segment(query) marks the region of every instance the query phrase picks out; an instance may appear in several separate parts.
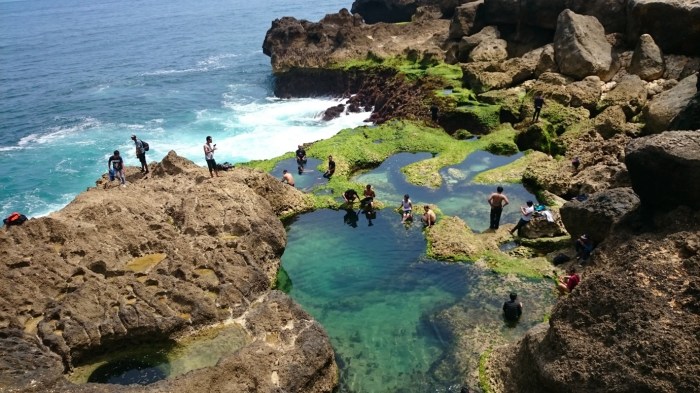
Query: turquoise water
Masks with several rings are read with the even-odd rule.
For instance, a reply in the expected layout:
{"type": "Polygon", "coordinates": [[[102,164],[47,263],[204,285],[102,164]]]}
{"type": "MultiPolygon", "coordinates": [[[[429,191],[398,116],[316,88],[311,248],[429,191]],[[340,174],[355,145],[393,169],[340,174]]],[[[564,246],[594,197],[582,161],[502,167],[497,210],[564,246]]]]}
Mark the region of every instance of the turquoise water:
{"type": "MultiPolygon", "coordinates": [[[[414,206],[414,211],[421,212],[418,205],[428,203],[437,205],[445,215],[461,217],[474,230],[479,232],[488,229],[490,209],[487,200],[490,194],[495,191],[496,185],[475,184],[471,180],[480,172],[507,164],[521,157],[522,153],[510,156],[499,156],[483,151],[478,151],[468,156],[461,164],[445,168],[440,171],[444,183],[440,188],[434,189],[412,185],[406,182],[405,177],[400,171],[401,168],[414,162],[433,157],[428,153],[401,153],[393,156],[383,162],[381,166],[357,177],[357,181],[363,184],[372,184],[377,194],[377,198],[392,208],[399,206],[404,194],[409,194],[414,206]]],[[[519,184],[502,184],[511,204],[504,209],[500,223],[517,223],[520,216],[519,207],[529,200],[535,201],[536,197],[519,184]]]]}
{"type": "Polygon", "coordinates": [[[316,21],[324,15],[352,5],[348,0],[331,0],[321,4],[308,0],[273,1],[211,0],[196,1],[176,0],[125,1],[27,0],[0,2],[0,217],[17,210],[31,217],[47,214],[64,206],[106,171],[107,159],[115,149],[120,150],[128,165],[137,165],[130,136],[133,132],[151,144],[148,160],[160,160],[170,149],[204,166],[203,147],[205,136],[211,135],[218,146],[216,160],[234,162],[270,158],[295,149],[298,144],[328,138],[343,128],[362,124],[369,114],[349,114],[328,122],[321,121],[319,115],[337,101],[330,99],[277,100],[273,97],[270,61],[261,48],[265,33],[274,19],[289,15],[316,21]]]}

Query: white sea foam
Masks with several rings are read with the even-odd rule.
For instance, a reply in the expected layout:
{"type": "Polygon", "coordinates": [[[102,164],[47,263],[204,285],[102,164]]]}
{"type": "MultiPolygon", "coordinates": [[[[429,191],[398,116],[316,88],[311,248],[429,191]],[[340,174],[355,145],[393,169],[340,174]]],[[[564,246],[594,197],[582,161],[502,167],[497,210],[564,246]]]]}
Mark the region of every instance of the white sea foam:
{"type": "Polygon", "coordinates": [[[177,74],[200,73],[223,69],[230,67],[231,65],[222,60],[233,58],[237,56],[236,54],[220,54],[210,56],[203,60],[198,61],[194,67],[192,67],[181,69],[164,69],[142,73],[141,76],[155,76],[177,74]]]}
{"type": "Polygon", "coordinates": [[[34,133],[20,139],[17,146],[24,148],[32,144],[47,144],[54,143],[58,140],[71,136],[81,134],[86,130],[92,128],[100,127],[102,123],[96,119],[88,117],[77,120],[76,124],[54,127],[49,128],[46,133],[39,134],[34,133]]]}

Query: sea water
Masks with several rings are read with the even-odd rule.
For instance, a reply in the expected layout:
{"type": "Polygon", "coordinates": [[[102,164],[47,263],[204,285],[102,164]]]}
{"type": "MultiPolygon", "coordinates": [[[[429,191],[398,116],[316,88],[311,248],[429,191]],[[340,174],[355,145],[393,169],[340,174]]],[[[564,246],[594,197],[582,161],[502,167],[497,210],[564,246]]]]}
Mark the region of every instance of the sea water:
{"type": "Polygon", "coordinates": [[[347,114],[329,122],[322,121],[318,115],[338,102],[329,98],[279,100],[272,96],[273,77],[269,58],[261,52],[264,35],[274,19],[289,16],[315,21],[352,4],[350,0],[333,0],[320,3],[309,0],[262,0],[253,2],[240,0],[160,0],[138,1],[25,0],[21,1],[0,1],[0,217],[16,211],[31,217],[44,215],[61,208],[107,171],[107,160],[114,150],[120,150],[128,165],[138,165],[130,135],[134,134],[148,142],[151,148],[147,156],[149,161],[159,160],[171,150],[204,166],[203,143],[210,134],[218,147],[215,158],[220,162],[239,162],[273,157],[296,149],[297,144],[327,138],[344,128],[360,125],[369,117],[369,113],[347,114]]]}

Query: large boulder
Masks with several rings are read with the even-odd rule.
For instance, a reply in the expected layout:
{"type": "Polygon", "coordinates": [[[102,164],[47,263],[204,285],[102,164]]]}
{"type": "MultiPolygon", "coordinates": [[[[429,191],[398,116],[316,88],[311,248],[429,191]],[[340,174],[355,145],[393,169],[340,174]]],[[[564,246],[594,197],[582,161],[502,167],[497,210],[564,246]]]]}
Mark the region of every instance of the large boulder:
{"type": "Polygon", "coordinates": [[[557,26],[554,39],[554,46],[555,56],[560,72],[578,79],[582,79],[587,76],[595,75],[606,81],[612,77],[611,70],[613,66],[612,47],[606,38],[604,28],[595,17],[579,15],[569,10],[564,10],[557,19],[557,26]]]}
{"type": "Polygon", "coordinates": [[[456,8],[454,15],[449,28],[449,38],[454,40],[459,39],[464,36],[468,36],[479,27],[476,23],[477,14],[481,5],[483,4],[483,0],[477,0],[479,1],[474,1],[463,4],[456,8]]]}
{"type": "Polygon", "coordinates": [[[606,239],[615,225],[619,223],[640,206],[640,198],[629,188],[615,188],[592,194],[588,199],[582,202],[575,200],[565,203],[560,210],[562,220],[566,229],[573,238],[577,238],[583,234],[587,234],[592,241],[597,244],[606,239]]]}
{"type": "Polygon", "coordinates": [[[643,113],[646,123],[643,131],[647,134],[652,134],[661,132],[668,129],[674,119],[690,102],[698,91],[696,84],[699,76],[693,75],[682,80],[674,87],[655,96],[645,108],[643,113]]]}
{"type": "Polygon", "coordinates": [[[508,58],[507,43],[504,39],[495,39],[491,40],[485,40],[478,44],[469,54],[469,61],[474,62],[482,61],[493,62],[502,61],[508,58]]]}
{"type": "Polygon", "coordinates": [[[651,35],[656,43],[664,53],[684,54],[694,56],[700,55],[700,28],[697,27],[700,20],[700,2],[689,0],[627,0],[627,36],[632,44],[644,33],[651,35]]]}
{"type": "Polygon", "coordinates": [[[656,209],[668,210],[680,205],[684,205],[700,210],[700,131],[670,131],[656,135],[635,139],[627,145],[625,162],[629,170],[633,188],[640,197],[644,205],[656,209]]]}
{"type": "Polygon", "coordinates": [[[647,81],[651,81],[662,77],[664,73],[664,61],[662,53],[660,49],[649,34],[643,34],[640,38],[634,51],[628,71],[647,81]]]}
{"type": "Polygon", "coordinates": [[[624,111],[618,106],[610,106],[604,110],[594,118],[593,123],[595,129],[604,139],[609,139],[618,134],[623,133],[626,129],[625,125],[626,123],[626,117],[624,111]]]}
{"type": "Polygon", "coordinates": [[[552,221],[549,221],[545,215],[538,215],[532,218],[530,222],[519,231],[519,236],[529,239],[536,239],[546,237],[555,237],[562,236],[567,234],[560,217],[559,213],[556,211],[549,211],[552,217],[552,221]]]}

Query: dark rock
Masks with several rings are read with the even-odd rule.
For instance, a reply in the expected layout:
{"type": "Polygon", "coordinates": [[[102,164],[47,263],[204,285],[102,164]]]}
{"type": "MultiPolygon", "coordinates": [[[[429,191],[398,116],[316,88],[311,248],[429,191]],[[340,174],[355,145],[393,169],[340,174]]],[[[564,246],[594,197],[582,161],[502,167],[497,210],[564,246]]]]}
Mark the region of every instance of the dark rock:
{"type": "Polygon", "coordinates": [[[476,22],[477,14],[479,11],[479,7],[483,4],[483,0],[479,0],[477,1],[470,2],[461,5],[455,9],[455,12],[449,28],[449,39],[457,40],[473,33],[481,27],[476,22]]]}
{"type": "Polygon", "coordinates": [[[660,49],[656,44],[651,36],[647,34],[643,34],[639,39],[635,48],[628,71],[647,81],[658,79],[662,77],[664,73],[664,61],[662,53],[660,49]]]}
{"type": "Polygon", "coordinates": [[[585,233],[597,244],[606,239],[615,225],[619,223],[638,208],[640,204],[639,198],[630,188],[615,188],[592,194],[587,200],[580,202],[576,200],[565,203],[560,210],[562,220],[567,231],[571,234],[572,238],[577,238],[585,233]]]}
{"type": "Polygon", "coordinates": [[[654,209],[667,210],[683,205],[696,209],[700,209],[700,131],[669,131],[660,134],[636,139],[630,142],[626,149],[626,157],[625,162],[629,170],[633,188],[642,200],[643,205],[654,209]]]}
{"type": "Polygon", "coordinates": [[[627,36],[631,44],[635,43],[638,37],[645,33],[651,35],[656,43],[664,53],[680,54],[694,56],[700,55],[700,30],[697,23],[700,19],[700,3],[696,1],[678,0],[627,0],[627,36]]]}
{"type": "Polygon", "coordinates": [[[341,104],[337,105],[329,108],[324,111],[323,116],[323,120],[325,121],[329,121],[333,119],[337,118],[342,114],[344,113],[345,109],[345,105],[341,104]]]}
{"type": "Polygon", "coordinates": [[[679,84],[672,88],[655,96],[644,109],[643,113],[646,123],[643,130],[645,134],[652,134],[661,132],[668,129],[675,117],[679,115],[690,102],[698,91],[696,87],[697,79],[697,75],[692,75],[682,80],[679,84]]]}

